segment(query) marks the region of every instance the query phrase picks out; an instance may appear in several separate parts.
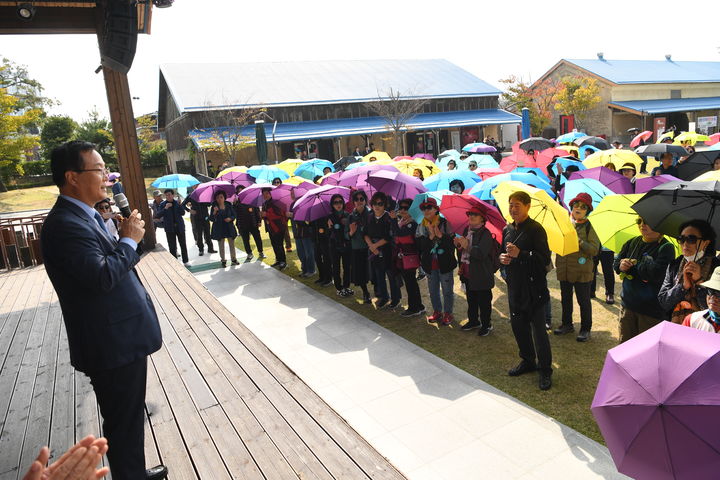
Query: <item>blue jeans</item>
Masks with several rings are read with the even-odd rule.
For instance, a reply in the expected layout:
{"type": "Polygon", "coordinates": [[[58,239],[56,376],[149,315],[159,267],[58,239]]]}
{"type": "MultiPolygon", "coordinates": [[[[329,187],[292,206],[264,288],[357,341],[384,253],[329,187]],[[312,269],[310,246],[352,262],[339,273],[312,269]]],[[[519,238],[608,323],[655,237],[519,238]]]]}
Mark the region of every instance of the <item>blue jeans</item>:
{"type": "Polygon", "coordinates": [[[381,300],[385,300],[390,299],[391,303],[395,303],[401,301],[401,292],[397,276],[393,271],[387,270],[386,266],[384,262],[371,263],[371,275],[378,293],[377,297],[381,300]],[[387,281],[390,285],[390,292],[388,293],[387,281]]]}
{"type": "Polygon", "coordinates": [[[301,269],[302,273],[311,274],[315,273],[314,243],[312,238],[299,238],[295,238],[297,254],[301,262],[301,269]]]}
{"type": "Polygon", "coordinates": [[[428,288],[433,310],[436,312],[453,313],[454,294],[453,289],[454,280],[453,271],[442,273],[438,270],[432,270],[430,273],[426,272],[428,276],[428,288]],[[440,294],[441,287],[442,289],[442,301],[440,294]]]}

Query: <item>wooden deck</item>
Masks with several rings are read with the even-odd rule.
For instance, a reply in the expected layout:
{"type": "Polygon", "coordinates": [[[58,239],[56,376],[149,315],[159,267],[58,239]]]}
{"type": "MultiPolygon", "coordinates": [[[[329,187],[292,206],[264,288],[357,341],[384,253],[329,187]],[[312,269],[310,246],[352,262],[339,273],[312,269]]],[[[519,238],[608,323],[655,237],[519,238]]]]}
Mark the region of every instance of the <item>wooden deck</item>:
{"type": "MultiPolygon", "coordinates": [[[[273,354],[173,258],[162,249],[145,255],[137,269],[155,303],[165,339],[161,350],[152,356],[148,369],[146,444],[147,465],[167,464],[171,479],[315,479],[400,479],[405,478],[348,425],[273,354]]],[[[42,266],[0,274],[0,480],[21,478],[42,445],[48,445],[56,456],[86,434],[101,434],[101,417],[88,379],[70,367],[66,335],[57,298],[42,266]]]]}

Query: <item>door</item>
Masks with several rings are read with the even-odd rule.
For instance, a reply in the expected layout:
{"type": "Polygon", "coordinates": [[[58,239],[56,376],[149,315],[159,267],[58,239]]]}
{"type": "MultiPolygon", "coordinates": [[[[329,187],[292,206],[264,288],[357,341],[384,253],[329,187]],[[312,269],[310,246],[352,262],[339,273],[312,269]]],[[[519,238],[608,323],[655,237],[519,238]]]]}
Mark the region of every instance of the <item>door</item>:
{"type": "Polygon", "coordinates": [[[575,127],[574,124],[574,115],[560,115],[560,134],[564,134],[567,133],[572,132],[575,127]]]}

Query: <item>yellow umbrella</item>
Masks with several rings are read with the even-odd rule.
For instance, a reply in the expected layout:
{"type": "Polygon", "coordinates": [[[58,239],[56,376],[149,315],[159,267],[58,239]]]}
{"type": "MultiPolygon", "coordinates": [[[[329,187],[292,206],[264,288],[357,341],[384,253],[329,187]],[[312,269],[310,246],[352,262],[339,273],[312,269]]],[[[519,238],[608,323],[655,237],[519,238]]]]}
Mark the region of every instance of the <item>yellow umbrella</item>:
{"type": "Polygon", "coordinates": [[[313,183],[308,180],[302,177],[298,176],[292,176],[287,179],[286,179],[281,183],[293,185],[298,185],[304,182],[306,182],[313,183]]]}
{"type": "Polygon", "coordinates": [[[511,180],[500,183],[492,192],[498,206],[509,223],[513,221],[509,214],[508,201],[510,194],[517,191],[523,191],[529,194],[531,198],[531,204],[529,216],[541,224],[547,233],[549,249],[559,255],[566,255],[579,251],[578,237],[575,228],[570,220],[569,212],[550,197],[544,190],[535,188],[521,182],[511,180]]]}
{"type": "Polygon", "coordinates": [[[559,145],[554,148],[564,150],[570,153],[574,153],[577,159],[577,155],[579,151],[578,147],[567,145],[559,145]]]}
{"type": "Polygon", "coordinates": [[[289,159],[284,160],[276,165],[276,167],[284,171],[292,176],[296,168],[304,162],[299,159],[293,159],[289,158],[289,159]]]}
{"type": "Polygon", "coordinates": [[[232,166],[234,167],[230,167],[223,170],[217,174],[216,178],[220,177],[228,173],[233,172],[246,173],[248,169],[248,167],[244,166],[232,166]]]}
{"type": "Polygon", "coordinates": [[[675,137],[673,144],[680,145],[684,142],[688,142],[693,146],[699,141],[706,141],[710,140],[710,137],[694,132],[684,132],[675,137]]]}
{"type": "Polygon", "coordinates": [[[382,165],[389,165],[394,166],[394,165],[396,162],[389,158],[385,159],[380,159],[372,162],[371,164],[382,165]]]}
{"type": "Polygon", "coordinates": [[[720,181],[720,170],[713,170],[704,173],[692,180],[694,181],[720,181]]]}
{"type": "Polygon", "coordinates": [[[639,172],[643,162],[642,158],[632,151],[631,150],[617,149],[612,149],[608,150],[602,150],[589,155],[582,163],[588,168],[604,166],[611,162],[615,167],[619,171],[625,163],[632,163],[635,167],[637,172],[639,172]]]}
{"type": "Polygon", "coordinates": [[[673,138],[675,134],[674,131],[669,131],[659,136],[656,142],[657,143],[662,143],[662,140],[666,138],[673,138]]]}
{"type": "Polygon", "coordinates": [[[425,179],[441,171],[434,163],[426,159],[416,159],[414,160],[402,160],[394,162],[393,166],[397,168],[401,172],[413,177],[415,169],[419,169],[422,173],[425,179]]]}
{"type": "Polygon", "coordinates": [[[391,158],[386,152],[378,151],[373,151],[363,157],[362,160],[368,162],[382,160],[392,160],[392,156],[391,158]],[[370,160],[373,159],[374,157],[374,160],[370,160]]]}

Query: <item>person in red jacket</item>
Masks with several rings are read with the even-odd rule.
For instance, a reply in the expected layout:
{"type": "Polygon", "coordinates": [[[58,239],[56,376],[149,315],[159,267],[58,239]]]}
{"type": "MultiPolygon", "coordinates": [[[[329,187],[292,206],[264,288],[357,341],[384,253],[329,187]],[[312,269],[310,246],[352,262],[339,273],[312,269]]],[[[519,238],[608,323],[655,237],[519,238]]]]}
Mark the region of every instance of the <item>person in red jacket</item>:
{"type": "Polygon", "coordinates": [[[262,215],[265,222],[266,231],[268,232],[273,250],[275,254],[276,262],[272,266],[282,270],[287,266],[286,261],[286,255],[283,244],[287,227],[287,215],[283,207],[277,203],[272,198],[272,188],[263,188],[262,193],[264,202],[262,215]]]}

